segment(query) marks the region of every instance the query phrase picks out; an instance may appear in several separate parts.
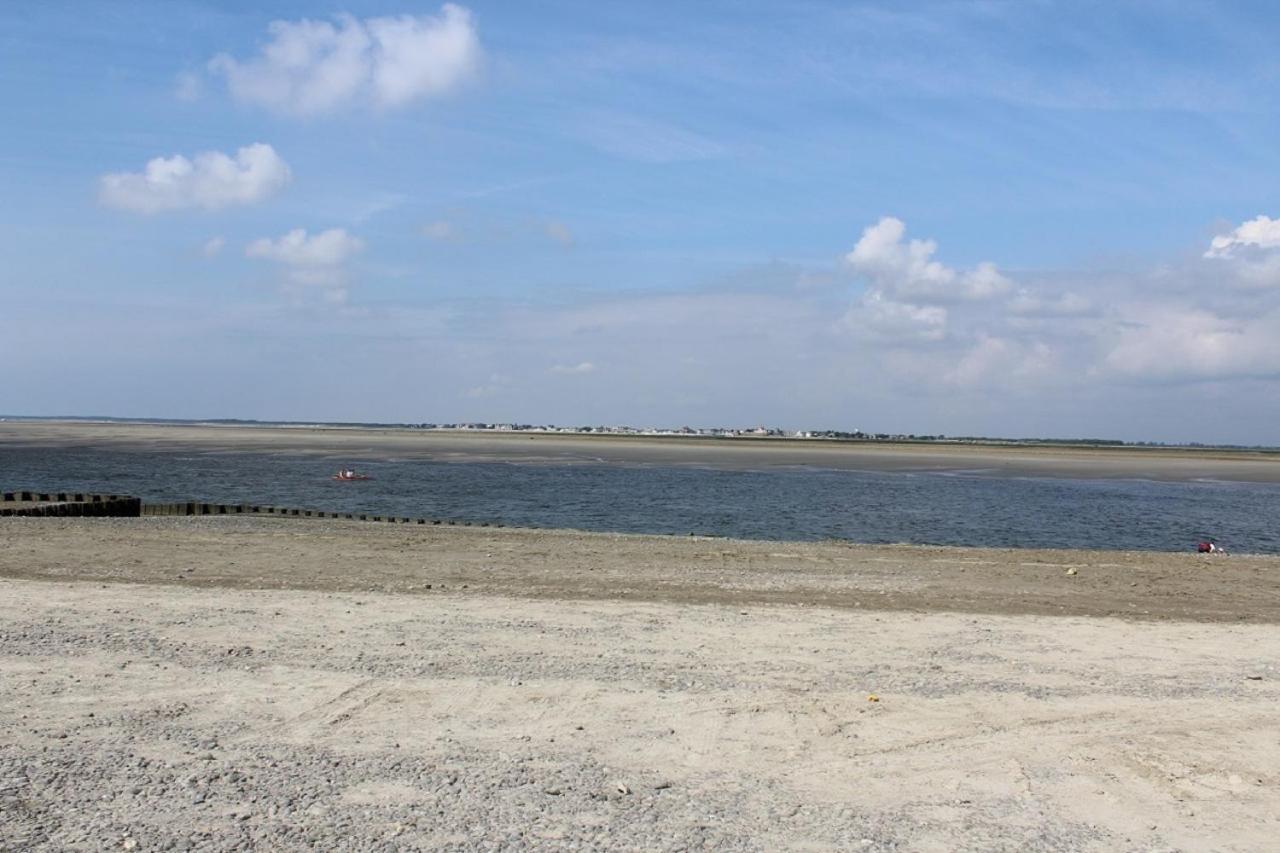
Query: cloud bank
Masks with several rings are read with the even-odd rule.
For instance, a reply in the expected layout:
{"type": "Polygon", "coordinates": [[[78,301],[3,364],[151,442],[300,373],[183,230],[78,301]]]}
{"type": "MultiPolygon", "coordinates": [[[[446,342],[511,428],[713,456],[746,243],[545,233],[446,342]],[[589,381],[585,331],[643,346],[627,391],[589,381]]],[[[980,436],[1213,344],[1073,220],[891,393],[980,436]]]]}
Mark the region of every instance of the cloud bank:
{"type": "Polygon", "coordinates": [[[270,40],[255,58],[242,61],[221,53],[209,63],[210,72],[223,77],[234,99],[287,115],[308,116],[330,113],[358,104],[390,109],[451,92],[475,74],[481,61],[480,42],[469,10],[447,3],[438,15],[380,17],[361,20],[344,14],[333,21],[275,21],[269,25],[270,40]]]}
{"type": "MultiPolygon", "coordinates": [[[[1280,245],[1270,246],[1258,219],[1230,228],[1211,244],[1213,254],[1128,273],[1007,272],[991,260],[964,267],[948,264],[937,240],[909,237],[905,222],[886,216],[865,228],[835,268],[815,277],[815,269],[763,270],[759,281],[744,271],[739,285],[691,291],[600,295],[571,304],[451,305],[449,328],[432,331],[437,338],[468,343],[460,359],[474,370],[466,388],[483,387],[482,397],[515,405],[525,385],[536,390],[552,377],[586,376],[608,363],[617,388],[652,387],[653,406],[663,406],[661,388],[734,411],[767,387],[794,388],[818,401],[875,394],[886,401],[925,400],[947,412],[962,404],[984,410],[993,405],[1050,407],[1086,397],[1133,395],[1139,390],[1193,385],[1210,388],[1280,378],[1280,287],[1262,288],[1249,284],[1253,269],[1280,261],[1280,245]],[[511,376],[518,365],[536,365],[515,381],[475,383],[489,373],[511,376]]],[[[345,295],[346,264],[365,247],[363,241],[339,228],[312,235],[297,228],[278,238],[253,241],[245,254],[282,265],[289,284],[318,288],[328,299],[345,295]]],[[[449,240],[456,232],[439,221],[424,233],[449,240]]],[[[631,405],[621,393],[614,404],[631,405]]]]}
{"type": "MultiPolygon", "coordinates": [[[[965,265],[948,261],[946,239],[911,238],[907,225],[884,227],[885,219],[858,230],[827,268],[772,264],[696,290],[599,291],[565,300],[420,297],[431,309],[375,300],[338,311],[295,310],[309,300],[344,301],[350,267],[366,248],[363,240],[341,228],[313,233],[299,228],[248,243],[243,254],[279,267],[281,287],[297,299],[265,310],[251,338],[326,341],[350,357],[392,359],[420,378],[424,402],[397,402],[392,378],[369,390],[400,418],[650,424],[755,424],[965,434],[1275,442],[1269,423],[1280,417],[1280,288],[1244,287],[1239,257],[1200,257],[1210,243],[1154,269],[1117,272],[1007,270],[997,259],[965,265]]],[[[1280,254],[1280,249],[1249,245],[1252,264],[1280,254]]]]}
{"type": "Polygon", "coordinates": [[[1280,377],[1280,222],[1261,215],[1213,238],[1200,261],[1171,263],[1161,269],[1108,278],[1080,275],[1069,290],[1045,276],[1018,282],[987,261],[969,270],[952,269],[936,259],[936,241],[905,238],[906,224],[890,216],[867,228],[843,261],[863,287],[844,316],[842,327],[869,347],[886,374],[922,387],[1000,388],[1036,394],[1109,385],[1197,383],[1280,377]]]}
{"type": "Polygon", "coordinates": [[[99,199],[102,204],[118,209],[147,214],[194,208],[210,210],[259,202],[279,192],[291,179],[291,169],[269,144],[256,143],[239,149],[233,157],[218,151],[203,152],[189,159],[182,155],[152,158],[141,173],[110,173],[99,178],[99,199]]]}

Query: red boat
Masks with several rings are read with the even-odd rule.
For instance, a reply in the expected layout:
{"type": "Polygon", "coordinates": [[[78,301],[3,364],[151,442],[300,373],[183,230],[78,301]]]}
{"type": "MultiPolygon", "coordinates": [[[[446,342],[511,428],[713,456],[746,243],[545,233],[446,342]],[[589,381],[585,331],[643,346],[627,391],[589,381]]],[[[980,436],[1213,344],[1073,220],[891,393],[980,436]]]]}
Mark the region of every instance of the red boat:
{"type": "Polygon", "coordinates": [[[344,468],[334,475],[332,479],[340,481],[356,481],[371,480],[372,476],[357,473],[354,469],[344,468]]]}

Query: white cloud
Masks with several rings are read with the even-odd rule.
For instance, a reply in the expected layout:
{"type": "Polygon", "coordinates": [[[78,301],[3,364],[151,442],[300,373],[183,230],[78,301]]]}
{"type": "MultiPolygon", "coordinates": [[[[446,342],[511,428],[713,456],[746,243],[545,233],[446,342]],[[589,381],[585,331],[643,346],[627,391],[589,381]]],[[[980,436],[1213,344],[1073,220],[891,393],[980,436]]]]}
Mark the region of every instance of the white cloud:
{"type": "Polygon", "coordinates": [[[1014,316],[1041,318],[1064,317],[1079,317],[1088,316],[1096,312],[1095,306],[1086,298],[1071,292],[1062,293],[1052,297],[1038,295],[1023,287],[1008,302],[1008,312],[1014,316]]]}
{"type": "Polygon", "coordinates": [[[294,229],[276,240],[262,238],[251,243],[244,249],[247,257],[274,261],[287,267],[286,291],[300,297],[306,289],[319,292],[324,300],[331,303],[345,303],[347,296],[347,272],[343,264],[364,248],[364,241],[336,227],[309,237],[305,229],[294,229]]]}
{"type": "Polygon", "coordinates": [[[579,375],[594,372],[596,368],[594,364],[590,362],[584,361],[574,365],[555,365],[548,371],[555,374],[568,375],[579,375]]]}
{"type": "Polygon", "coordinates": [[[102,176],[99,181],[99,199],[105,205],[120,209],[149,214],[165,211],[192,208],[214,210],[234,205],[250,204],[266,199],[284,187],[292,177],[288,165],[269,144],[256,143],[239,149],[233,157],[218,151],[202,152],[190,160],[181,155],[152,158],[141,173],[113,173],[102,176]]]}
{"type": "MultiPolygon", "coordinates": [[[[858,426],[868,426],[868,410],[883,429],[896,417],[906,430],[1109,435],[1202,439],[1208,435],[1264,435],[1265,429],[1210,412],[1263,412],[1273,408],[1280,375],[1280,288],[1243,287],[1242,258],[1171,261],[1149,271],[1043,270],[1012,283],[990,264],[949,269],[938,262],[938,248],[923,240],[913,249],[905,227],[880,222],[860,244],[861,279],[851,298],[832,288],[798,288],[802,269],[789,280],[730,282],[701,292],[634,294],[557,307],[478,310],[467,322],[503,344],[486,359],[471,351],[468,357],[492,370],[517,360],[526,371],[506,393],[573,404],[582,397],[580,384],[561,374],[573,366],[568,354],[589,355],[593,364],[607,364],[610,380],[588,398],[620,409],[706,412],[707,418],[764,405],[779,411],[807,411],[797,423],[821,423],[846,400],[858,426]],[[571,337],[575,350],[566,354],[562,344],[571,337]]],[[[1237,254],[1280,258],[1280,250],[1254,245],[1237,248],[1237,254]]],[[[1246,230],[1242,239],[1264,243],[1246,230]]]]}
{"type": "Polygon", "coordinates": [[[423,235],[430,239],[438,241],[443,241],[456,240],[459,235],[456,226],[452,223],[446,220],[438,220],[425,225],[422,229],[423,235]]]}
{"type": "Polygon", "coordinates": [[[920,346],[942,341],[950,335],[954,310],[968,304],[989,303],[1013,289],[1013,283],[990,262],[982,262],[969,271],[957,271],[934,259],[937,248],[935,241],[914,239],[905,242],[906,225],[895,217],[885,217],[864,230],[860,239],[844,259],[847,266],[868,281],[869,286],[843,319],[843,326],[857,336],[900,346],[920,346]]]}
{"type": "Polygon", "coordinates": [[[294,267],[310,268],[339,266],[364,248],[363,240],[348,234],[344,229],[338,228],[327,230],[310,237],[305,230],[300,228],[292,230],[278,239],[261,238],[249,244],[245,251],[247,257],[272,260],[294,267]]]}
{"type": "Polygon", "coordinates": [[[898,341],[940,341],[946,334],[948,314],[947,308],[939,306],[917,305],[894,301],[885,297],[881,292],[873,290],[862,297],[844,318],[844,325],[859,335],[898,341]]]}
{"type": "Polygon", "coordinates": [[[1241,249],[1250,248],[1267,250],[1280,248],[1280,219],[1274,220],[1264,215],[1260,215],[1254,219],[1244,222],[1230,232],[1213,238],[1210,247],[1203,255],[1207,258],[1224,258],[1232,256],[1241,249]]]}
{"type": "Polygon", "coordinates": [[[1280,286],[1280,219],[1271,219],[1263,214],[1254,219],[1244,222],[1230,232],[1214,237],[1203,257],[1217,263],[1227,262],[1234,277],[1234,284],[1243,289],[1262,289],[1280,286]]]}
{"type": "Polygon", "coordinates": [[[1245,288],[1272,288],[1280,286],[1280,252],[1269,252],[1248,260],[1237,260],[1236,265],[1236,273],[1238,277],[1238,283],[1245,288]]]}
{"type": "Polygon", "coordinates": [[[476,70],[480,55],[479,43],[469,11],[453,4],[445,4],[439,17],[406,15],[393,18],[375,18],[366,22],[374,41],[373,84],[379,100],[384,105],[399,105],[419,97],[444,94],[476,70]]]}
{"type": "Polygon", "coordinates": [[[1183,305],[1145,304],[1126,307],[1114,343],[1104,356],[1103,367],[1126,377],[1177,381],[1280,375],[1280,312],[1273,310],[1241,321],[1225,318],[1208,309],[1183,305]]]}
{"type": "Polygon", "coordinates": [[[480,64],[481,50],[471,14],[463,7],[446,3],[438,15],[383,17],[360,20],[345,14],[334,21],[273,21],[269,27],[271,38],[258,57],[243,62],[222,53],[209,62],[210,71],[223,75],[234,98],[286,114],[309,115],[328,113],[357,102],[368,102],[380,107],[398,107],[415,100],[449,93],[474,74],[480,64]]]}
{"type": "Polygon", "coordinates": [[[1023,343],[1012,339],[989,336],[982,334],[971,348],[964,352],[950,364],[942,375],[946,382],[961,386],[977,386],[995,384],[1007,385],[1013,382],[1040,377],[1049,371],[1053,365],[1054,357],[1052,349],[1043,342],[1023,343]]]}
{"type": "Polygon", "coordinates": [[[987,262],[982,262],[973,270],[961,276],[961,291],[966,298],[977,300],[986,300],[1007,293],[1012,287],[1012,282],[997,270],[993,263],[987,262]]]}
{"type": "Polygon", "coordinates": [[[998,271],[992,263],[983,262],[969,272],[959,272],[932,259],[937,247],[935,241],[914,239],[904,243],[905,224],[895,217],[884,217],[877,223],[865,229],[854,249],[845,256],[846,263],[856,272],[867,277],[878,291],[893,300],[921,304],[935,304],[969,300],[974,301],[990,299],[1008,292],[1012,287],[1012,282],[998,271]]]}
{"type": "Polygon", "coordinates": [[[225,246],[225,239],[221,236],[215,236],[206,241],[202,247],[202,254],[207,258],[212,258],[218,255],[225,246]]]}

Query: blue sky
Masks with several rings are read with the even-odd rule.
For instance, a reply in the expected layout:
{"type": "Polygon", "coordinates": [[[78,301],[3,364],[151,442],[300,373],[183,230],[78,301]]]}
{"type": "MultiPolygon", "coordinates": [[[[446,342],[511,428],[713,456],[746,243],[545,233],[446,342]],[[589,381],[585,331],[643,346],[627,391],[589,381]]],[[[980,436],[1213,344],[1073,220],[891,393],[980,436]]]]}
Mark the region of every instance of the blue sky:
{"type": "Polygon", "coordinates": [[[1280,229],[1275,145],[1280,136],[1280,11],[1266,3],[1042,2],[702,3],[59,3],[14,5],[0,12],[0,308],[5,321],[0,413],[297,419],[751,425],[979,434],[1280,443],[1280,229]]]}

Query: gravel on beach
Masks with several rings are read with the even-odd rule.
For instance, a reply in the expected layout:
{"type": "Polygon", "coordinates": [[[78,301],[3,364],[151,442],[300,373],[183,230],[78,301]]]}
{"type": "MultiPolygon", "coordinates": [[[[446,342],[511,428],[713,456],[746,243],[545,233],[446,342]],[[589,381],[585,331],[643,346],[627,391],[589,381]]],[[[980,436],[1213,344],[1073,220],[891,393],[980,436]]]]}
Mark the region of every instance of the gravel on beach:
{"type": "Polygon", "coordinates": [[[252,519],[4,519],[0,534],[0,849],[26,850],[965,849],[1046,850],[1265,849],[1280,831],[1280,645],[1275,558],[853,546],[481,529],[437,529],[252,519]]]}

